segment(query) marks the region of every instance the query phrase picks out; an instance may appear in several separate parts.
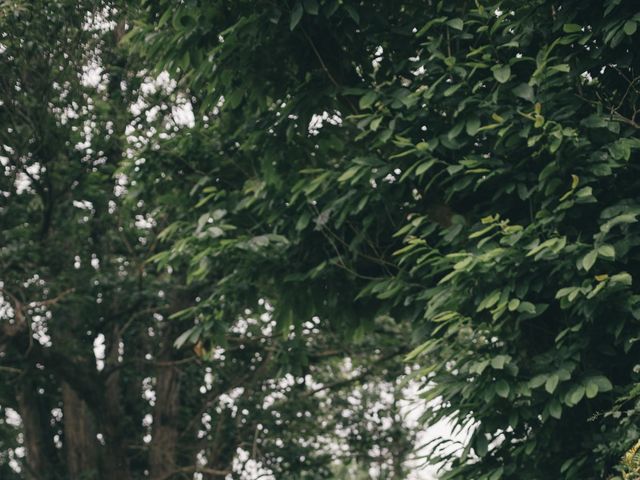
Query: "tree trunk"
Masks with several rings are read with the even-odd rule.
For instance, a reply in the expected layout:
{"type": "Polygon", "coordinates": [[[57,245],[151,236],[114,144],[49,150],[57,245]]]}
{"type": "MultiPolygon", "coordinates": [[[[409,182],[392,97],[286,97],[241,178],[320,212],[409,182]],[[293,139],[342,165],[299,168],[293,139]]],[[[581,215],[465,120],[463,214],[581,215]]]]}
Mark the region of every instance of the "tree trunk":
{"type": "MultiPolygon", "coordinates": [[[[120,375],[118,371],[112,371],[104,381],[103,417],[101,427],[105,439],[106,449],[102,463],[102,480],[132,480],[126,443],[133,440],[127,436],[129,419],[125,416],[123,405],[123,397],[120,382],[120,375]]],[[[105,359],[105,368],[115,367],[118,363],[118,351],[121,338],[118,327],[114,326],[113,332],[109,340],[110,349],[105,359]]]]}
{"type": "Polygon", "coordinates": [[[176,469],[176,446],[179,433],[178,416],[180,401],[180,371],[173,365],[159,367],[156,379],[156,402],[153,413],[152,438],[149,455],[151,479],[160,479],[164,478],[176,469]]]}
{"type": "Polygon", "coordinates": [[[62,387],[64,430],[64,441],[68,472],[71,478],[95,479],[98,473],[97,458],[97,442],[94,421],[91,413],[87,405],[67,383],[63,382],[62,387]]]}
{"type": "Polygon", "coordinates": [[[131,480],[131,476],[126,447],[126,420],[121,403],[122,397],[119,382],[119,375],[117,372],[110,375],[105,384],[104,415],[101,427],[104,435],[106,447],[105,455],[102,462],[103,480],[131,480]]]}
{"type": "Polygon", "coordinates": [[[40,402],[33,383],[26,380],[18,387],[17,396],[17,400],[23,428],[24,440],[24,444],[26,452],[26,463],[25,480],[44,480],[49,478],[51,472],[50,457],[48,454],[50,450],[46,433],[48,429],[48,418],[42,418],[40,402]]]}

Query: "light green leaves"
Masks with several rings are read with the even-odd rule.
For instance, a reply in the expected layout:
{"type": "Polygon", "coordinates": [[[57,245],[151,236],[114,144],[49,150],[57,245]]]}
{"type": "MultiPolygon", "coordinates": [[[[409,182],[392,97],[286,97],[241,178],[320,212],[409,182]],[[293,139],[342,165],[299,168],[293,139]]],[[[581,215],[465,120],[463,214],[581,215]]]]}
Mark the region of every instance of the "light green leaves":
{"type": "Polygon", "coordinates": [[[378,93],[374,91],[369,91],[359,99],[359,105],[360,109],[366,109],[373,105],[373,104],[378,98],[378,93]]]}
{"type": "Polygon", "coordinates": [[[493,369],[501,370],[504,369],[506,363],[507,363],[511,360],[511,356],[507,355],[498,355],[494,357],[493,356],[490,363],[493,369]]]}
{"type": "Polygon", "coordinates": [[[501,290],[495,290],[483,299],[478,306],[476,311],[480,312],[480,311],[491,308],[497,303],[500,298],[501,294],[501,290]]]}
{"type": "Polygon", "coordinates": [[[423,174],[429,170],[436,163],[436,159],[432,159],[425,162],[423,162],[416,168],[415,173],[416,176],[419,176],[423,174]]]}
{"type": "Polygon", "coordinates": [[[188,343],[195,343],[203,332],[202,326],[197,325],[182,333],[179,337],[175,340],[174,345],[175,348],[180,348],[184,345],[188,343]]]}
{"type": "Polygon", "coordinates": [[[598,254],[603,257],[611,259],[615,259],[615,250],[613,246],[611,245],[603,245],[598,248],[598,254]]]}
{"type": "Polygon", "coordinates": [[[602,245],[596,249],[594,249],[589,252],[582,258],[581,265],[584,270],[588,271],[592,268],[599,256],[610,259],[615,259],[615,250],[613,246],[605,244],[606,245],[602,245]]]}
{"type": "Polygon", "coordinates": [[[362,168],[361,166],[352,166],[343,173],[338,177],[338,182],[342,183],[347,181],[353,178],[362,168]]]}
{"type": "Polygon", "coordinates": [[[573,301],[581,291],[581,287],[565,287],[558,290],[555,296],[556,299],[561,299],[567,297],[569,302],[573,301]]]}
{"type": "Polygon", "coordinates": [[[625,224],[633,223],[637,222],[638,213],[632,212],[634,213],[628,212],[630,213],[623,213],[614,217],[601,226],[600,230],[605,233],[607,233],[615,226],[625,224]]]}
{"type": "Polygon", "coordinates": [[[585,385],[579,384],[573,387],[567,394],[565,398],[565,403],[570,406],[577,405],[583,398],[585,394],[586,390],[585,385]]]}
{"type": "Polygon", "coordinates": [[[518,307],[517,306],[517,311],[526,313],[531,314],[535,314],[537,310],[536,311],[536,307],[533,303],[526,301],[521,301],[518,307]]]}
{"type": "Polygon", "coordinates": [[[463,20],[459,18],[455,18],[448,21],[447,20],[447,25],[456,30],[462,30],[464,25],[463,20]]]}
{"type": "Polygon", "coordinates": [[[444,94],[443,92],[444,97],[448,97],[452,95],[464,85],[461,83],[457,83],[453,85],[452,85],[446,89],[445,88],[444,94]]]}
{"type": "Polygon", "coordinates": [[[595,263],[597,259],[598,255],[598,251],[596,250],[592,250],[583,257],[582,262],[582,266],[584,270],[589,271],[595,263]]]}
{"type": "Polygon", "coordinates": [[[539,374],[541,375],[537,375],[531,379],[528,383],[529,387],[534,389],[544,385],[548,377],[548,375],[544,374],[539,374]]]}
{"type": "Polygon", "coordinates": [[[500,64],[492,67],[491,70],[495,79],[500,83],[506,83],[509,79],[511,75],[511,69],[509,65],[505,64],[500,64]]]}
{"type": "Polygon", "coordinates": [[[552,394],[555,390],[558,385],[559,381],[559,377],[558,374],[554,373],[547,378],[545,382],[545,389],[548,393],[552,394]]]}
{"type": "Polygon", "coordinates": [[[610,280],[610,282],[628,286],[632,285],[632,276],[627,272],[621,272],[619,273],[611,276],[609,280],[610,280]]]}
{"type": "Polygon", "coordinates": [[[594,382],[587,382],[585,388],[586,396],[589,400],[590,399],[594,398],[597,394],[599,389],[598,390],[598,385],[594,382]]]}
{"type": "Polygon", "coordinates": [[[589,377],[586,380],[587,389],[591,385],[591,392],[593,392],[594,388],[599,392],[605,393],[612,390],[613,386],[611,382],[605,376],[601,375],[589,377]]]}

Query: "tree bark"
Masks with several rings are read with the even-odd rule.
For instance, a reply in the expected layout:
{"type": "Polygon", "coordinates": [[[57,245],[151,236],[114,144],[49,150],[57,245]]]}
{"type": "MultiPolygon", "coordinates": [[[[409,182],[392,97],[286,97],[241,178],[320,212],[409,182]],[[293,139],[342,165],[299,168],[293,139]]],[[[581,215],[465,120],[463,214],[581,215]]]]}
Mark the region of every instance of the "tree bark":
{"type": "Polygon", "coordinates": [[[49,455],[50,446],[46,435],[48,418],[43,418],[41,410],[40,400],[36,391],[33,383],[26,380],[18,387],[17,396],[17,401],[22,422],[24,438],[24,444],[26,452],[26,463],[25,480],[45,480],[49,477],[52,470],[49,461],[51,457],[49,455]]]}
{"type": "MultiPolygon", "coordinates": [[[[112,371],[106,378],[104,382],[104,398],[102,402],[103,410],[101,429],[104,435],[106,447],[105,456],[102,462],[102,480],[132,480],[126,442],[132,440],[127,437],[127,428],[128,420],[123,409],[123,397],[120,382],[120,371],[112,371]]],[[[121,338],[118,327],[114,326],[113,332],[109,340],[109,352],[105,360],[106,369],[118,365],[118,351],[121,338]]]]}
{"type": "Polygon", "coordinates": [[[180,402],[180,379],[181,373],[175,365],[160,366],[156,379],[156,402],[153,413],[152,438],[149,455],[151,479],[160,479],[164,478],[176,469],[176,449],[179,432],[179,424],[178,417],[180,402]]]}
{"type": "Polygon", "coordinates": [[[95,479],[98,475],[97,454],[97,443],[94,419],[85,401],[81,399],[68,383],[63,382],[62,387],[64,430],[64,441],[68,472],[71,478],[95,479]]]}

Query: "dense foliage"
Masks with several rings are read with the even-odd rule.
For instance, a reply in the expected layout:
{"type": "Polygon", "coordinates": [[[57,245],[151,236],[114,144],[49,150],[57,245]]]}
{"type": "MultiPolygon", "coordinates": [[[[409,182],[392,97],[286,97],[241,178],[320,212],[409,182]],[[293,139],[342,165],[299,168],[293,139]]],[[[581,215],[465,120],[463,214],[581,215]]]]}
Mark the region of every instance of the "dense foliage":
{"type": "MultiPolygon", "coordinates": [[[[108,445],[120,445],[132,479],[149,468],[153,479],[194,472],[229,475],[239,458],[255,460],[279,478],[405,478],[414,434],[401,419],[402,380],[423,385],[423,428],[448,419],[461,435],[430,445],[428,461],[442,465],[442,479],[632,478],[637,472],[640,295],[637,290],[640,201],[637,191],[640,96],[640,58],[634,50],[640,11],[633,0],[484,0],[452,2],[407,0],[159,1],[100,5],[114,23],[99,35],[84,24],[93,4],[55,2],[41,14],[21,3],[4,6],[2,143],[4,148],[2,292],[13,306],[3,329],[3,364],[19,377],[1,390],[0,405],[20,410],[26,434],[30,408],[19,388],[30,383],[43,388],[41,413],[62,403],[68,382],[104,430],[108,445]],[[104,372],[73,386],[64,359],[92,363],[91,341],[96,331],[104,336],[108,352],[104,372]],[[166,399],[152,406],[124,395],[150,379],[165,387],[166,399]],[[27,328],[14,328],[28,316],[46,327],[52,344],[38,347],[27,328]],[[102,86],[87,88],[80,74],[95,56],[103,70],[102,86]],[[41,51],[44,78],[31,80],[32,48],[41,51]],[[150,444],[123,445],[118,436],[150,433],[150,444]],[[189,419],[216,427],[199,436],[189,419]],[[216,402],[239,388],[227,410],[216,402]],[[286,399],[274,415],[268,407],[274,398],[286,399]],[[101,404],[95,392],[116,396],[101,404]],[[154,425],[139,423],[149,412],[154,425]]],[[[16,451],[16,431],[1,426],[3,452],[16,451]]],[[[52,454],[63,476],[72,463],[52,454]]]]}
{"type": "MultiPolygon", "coordinates": [[[[173,344],[192,321],[168,318],[196,302],[208,291],[187,282],[184,272],[156,268],[151,258],[162,251],[160,232],[172,221],[191,219],[191,197],[181,195],[196,183],[208,153],[189,141],[189,101],[168,76],[149,76],[146,62],[122,47],[122,37],[139,12],[131,2],[41,1],[0,3],[0,159],[3,169],[0,184],[0,478],[7,479],[251,478],[260,474],[278,478],[354,478],[372,471],[380,478],[403,478],[415,435],[401,414],[404,342],[394,324],[384,325],[357,345],[345,341],[336,331],[318,328],[319,318],[312,316],[286,337],[274,330],[273,307],[261,297],[246,304],[216,339],[216,350],[203,343],[177,350],[173,344]],[[146,161],[158,167],[158,177],[148,174],[137,186],[134,179],[146,161]]],[[[203,147],[212,145],[218,135],[202,137],[203,147]]]]}
{"type": "Polygon", "coordinates": [[[429,385],[424,398],[438,398],[423,417],[427,424],[446,417],[471,433],[460,448],[433,454],[448,464],[447,478],[603,478],[613,474],[616,462],[638,436],[636,410],[614,403],[637,382],[638,297],[635,286],[638,202],[636,187],[638,136],[638,58],[633,48],[640,16],[634,1],[351,2],[191,2],[175,9],[170,2],[149,3],[147,22],[138,24],[129,38],[136,51],[156,61],[158,70],[167,70],[192,97],[197,110],[209,116],[207,128],[225,139],[212,149],[209,176],[189,192],[195,208],[193,220],[175,224],[166,232],[174,247],[157,258],[162,266],[189,262],[191,282],[208,284],[212,295],[187,312],[199,320],[189,337],[194,341],[229,321],[227,312],[250,301],[255,290],[267,293],[281,315],[281,329],[298,324],[312,311],[356,336],[376,328],[376,318],[389,317],[402,326],[409,322],[418,347],[408,356],[423,366],[418,375],[429,385]]]}

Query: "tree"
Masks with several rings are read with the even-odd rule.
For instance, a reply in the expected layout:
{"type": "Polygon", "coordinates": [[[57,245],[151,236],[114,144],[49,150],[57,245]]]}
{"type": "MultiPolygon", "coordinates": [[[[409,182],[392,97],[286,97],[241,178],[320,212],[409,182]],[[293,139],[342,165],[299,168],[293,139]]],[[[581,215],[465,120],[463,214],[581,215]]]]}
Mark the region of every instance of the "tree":
{"type": "Polygon", "coordinates": [[[182,195],[198,175],[202,151],[190,139],[199,137],[199,129],[189,130],[181,119],[188,101],[167,76],[149,77],[147,63],[121,46],[124,34],[139,14],[131,2],[60,2],[5,2],[0,5],[0,146],[2,150],[0,261],[0,370],[5,380],[0,388],[0,473],[3,478],[52,479],[63,478],[120,479],[149,477],[155,480],[198,476],[242,478],[247,463],[283,478],[331,478],[341,465],[356,462],[358,469],[376,468],[381,479],[402,475],[413,433],[399,413],[401,357],[408,349],[391,325],[381,322],[380,331],[356,344],[344,344],[337,331],[317,329],[312,317],[285,336],[273,330],[270,304],[256,297],[237,311],[232,323],[216,337],[218,349],[205,341],[177,350],[192,319],[180,320],[180,313],[197,304],[207,290],[188,282],[181,270],[158,269],[148,260],[164,252],[159,233],[172,221],[191,218],[192,208],[182,195]],[[164,169],[135,182],[145,162],[167,162],[164,169]]]}
{"type": "Polygon", "coordinates": [[[427,385],[425,400],[440,398],[425,414],[426,425],[446,417],[472,434],[455,453],[433,453],[433,460],[447,463],[445,478],[606,478],[638,437],[637,408],[622,412],[615,399],[629,393],[637,382],[638,297],[635,286],[637,229],[638,59],[633,48],[639,17],[634,2],[619,0],[592,1],[348,2],[310,0],[301,2],[191,2],[176,8],[169,2],[147,4],[147,17],[128,38],[133,49],[170,73],[193,101],[212,135],[221,139],[201,182],[182,197],[193,196],[194,216],[165,230],[172,249],[155,258],[162,265],[188,266],[191,281],[208,285],[211,293],[184,314],[198,319],[189,340],[216,339],[209,331],[227,324],[259,292],[273,303],[283,332],[314,313],[356,336],[376,329],[375,319],[387,315],[400,326],[410,325],[416,348],[407,358],[423,365],[417,376],[427,385]]]}

